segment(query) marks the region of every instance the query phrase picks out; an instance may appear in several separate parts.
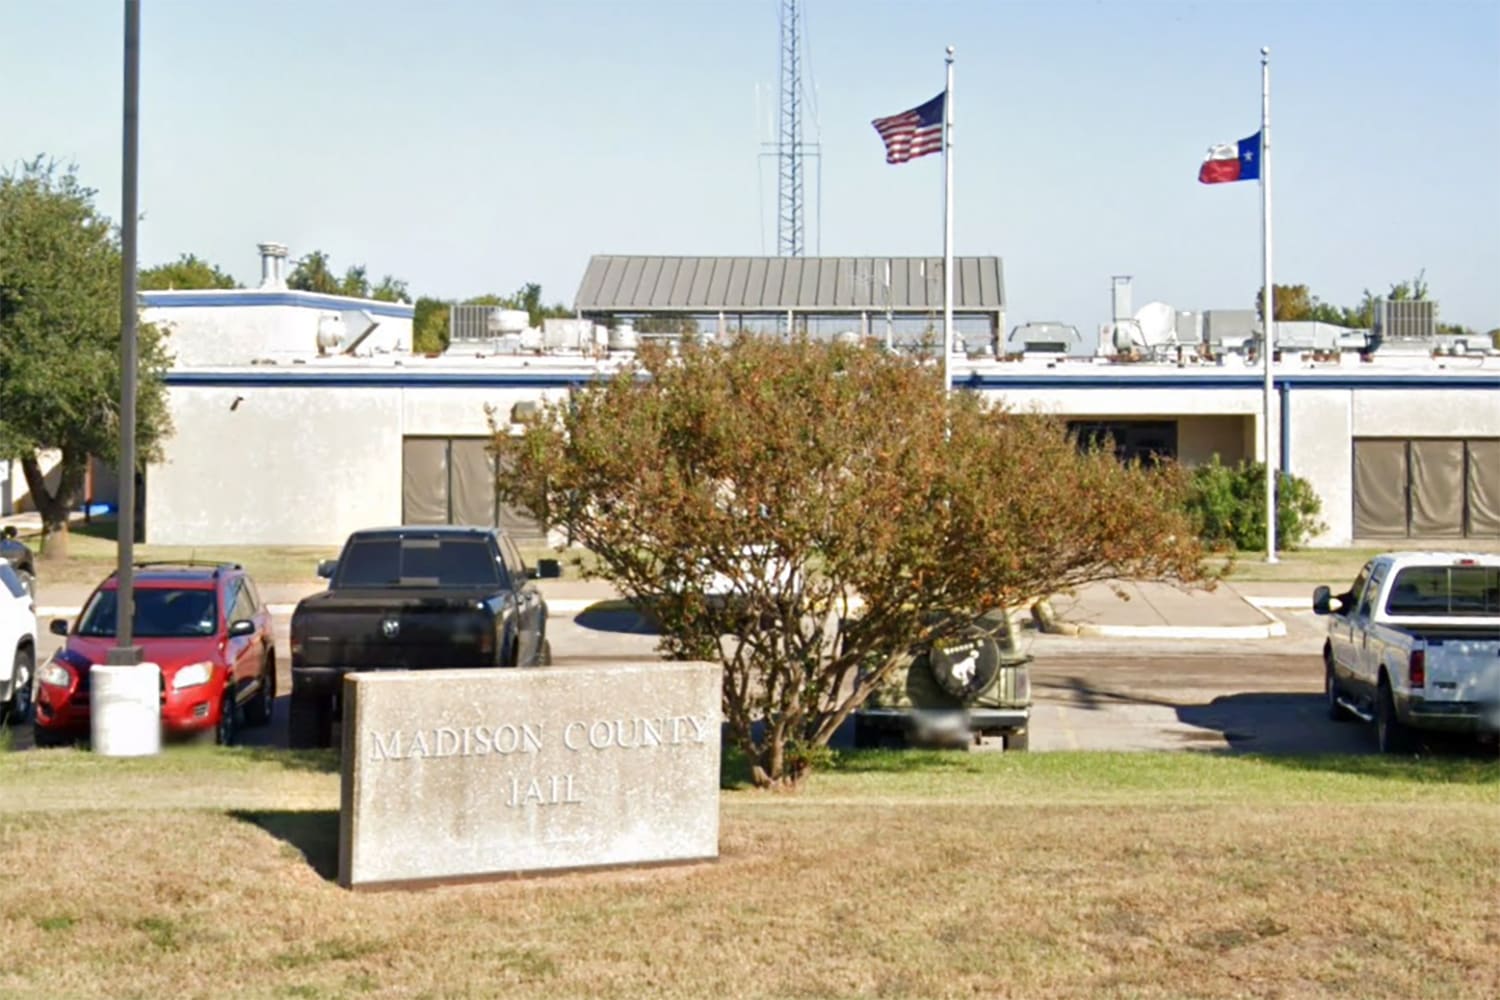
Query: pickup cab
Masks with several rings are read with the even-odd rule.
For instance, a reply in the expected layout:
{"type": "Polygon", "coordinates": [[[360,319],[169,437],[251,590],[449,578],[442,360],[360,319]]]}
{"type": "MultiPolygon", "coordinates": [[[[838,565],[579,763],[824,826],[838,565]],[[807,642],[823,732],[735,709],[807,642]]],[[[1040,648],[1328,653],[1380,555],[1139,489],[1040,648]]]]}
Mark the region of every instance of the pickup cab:
{"type": "Polygon", "coordinates": [[[1407,752],[1415,746],[1418,731],[1454,731],[1493,741],[1500,732],[1500,556],[1475,553],[1400,552],[1379,555],[1363,567],[1350,588],[1337,596],[1323,585],[1313,592],[1313,611],[1328,618],[1328,632],[1323,651],[1327,711],[1334,720],[1360,719],[1374,723],[1381,752],[1407,752]]]}
{"type": "MultiPolygon", "coordinates": [[[[332,746],[332,723],[339,718],[343,675],[356,671],[535,666],[551,663],[546,604],[533,580],[544,574],[527,566],[511,538],[491,528],[407,526],[357,531],[349,537],[338,559],[321,562],[318,573],[331,581],[326,591],[303,598],[294,611],[290,629],[291,663],[290,744],[294,747],[332,746]]],[[[555,575],[556,562],[544,561],[547,575],[555,575]]]]}

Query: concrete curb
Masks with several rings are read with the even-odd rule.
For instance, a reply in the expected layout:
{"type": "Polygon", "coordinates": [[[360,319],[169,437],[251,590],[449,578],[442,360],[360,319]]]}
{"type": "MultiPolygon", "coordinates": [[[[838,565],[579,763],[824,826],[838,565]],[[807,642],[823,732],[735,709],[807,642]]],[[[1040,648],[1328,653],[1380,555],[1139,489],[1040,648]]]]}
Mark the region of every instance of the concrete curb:
{"type": "Polygon", "coordinates": [[[1283,596],[1266,596],[1262,597],[1246,596],[1243,600],[1260,609],[1280,609],[1311,610],[1312,603],[1310,598],[1283,596]]]}
{"type": "MultiPolygon", "coordinates": [[[[1033,616],[1042,632],[1053,634],[1078,637],[1099,637],[1153,639],[1264,639],[1287,636],[1286,626],[1255,599],[1244,598],[1245,602],[1265,618],[1267,623],[1260,625],[1234,626],[1110,625],[1068,622],[1057,619],[1049,602],[1044,599],[1033,604],[1033,616]]],[[[1279,599],[1271,598],[1267,602],[1273,602],[1279,599]]],[[[1295,607],[1301,604],[1287,605],[1295,607]]]]}

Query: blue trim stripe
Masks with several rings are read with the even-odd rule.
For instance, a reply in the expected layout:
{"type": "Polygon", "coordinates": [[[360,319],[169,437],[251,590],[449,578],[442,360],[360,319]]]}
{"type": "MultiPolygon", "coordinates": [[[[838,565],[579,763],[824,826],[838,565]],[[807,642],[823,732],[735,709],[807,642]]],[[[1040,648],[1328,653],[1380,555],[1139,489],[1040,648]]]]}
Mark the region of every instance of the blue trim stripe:
{"type": "Polygon", "coordinates": [[[408,319],[414,316],[414,306],[410,304],[379,302],[342,296],[297,291],[267,292],[248,290],[227,290],[222,292],[189,292],[157,291],[140,293],[142,302],[150,308],[237,307],[256,307],[289,306],[341,311],[364,310],[374,315],[408,319]]]}
{"type": "Polygon", "coordinates": [[[390,388],[489,389],[493,388],[562,389],[590,384],[601,376],[591,373],[495,372],[489,373],[435,373],[373,371],[359,374],[318,371],[305,372],[289,371],[255,373],[177,372],[166,373],[165,382],[168,387],[270,388],[390,388]]]}
{"type": "MultiPolygon", "coordinates": [[[[1155,376],[1064,376],[1022,375],[989,376],[977,374],[955,377],[953,387],[1000,392],[1019,389],[1032,390],[1102,389],[1121,390],[1199,389],[1239,390],[1264,388],[1263,375],[1155,376]]],[[[1500,388],[1500,375],[1473,375],[1455,373],[1447,375],[1286,375],[1273,377],[1274,387],[1292,389],[1481,389],[1493,391],[1500,388]]]]}
{"type": "MultiPolygon", "coordinates": [[[[395,369],[345,371],[283,367],[277,370],[252,372],[174,371],[165,374],[167,386],[228,387],[413,388],[562,388],[586,385],[612,376],[607,372],[575,371],[551,372],[528,370],[426,372],[395,369]]],[[[1252,375],[1187,377],[1057,376],[975,376],[954,378],[954,388],[999,392],[1010,390],[1160,390],[1164,389],[1263,390],[1263,378],[1252,375]]],[[[1286,376],[1274,380],[1280,390],[1310,389],[1469,390],[1500,391],[1500,376],[1480,376],[1459,375],[1379,376],[1286,376]]]]}

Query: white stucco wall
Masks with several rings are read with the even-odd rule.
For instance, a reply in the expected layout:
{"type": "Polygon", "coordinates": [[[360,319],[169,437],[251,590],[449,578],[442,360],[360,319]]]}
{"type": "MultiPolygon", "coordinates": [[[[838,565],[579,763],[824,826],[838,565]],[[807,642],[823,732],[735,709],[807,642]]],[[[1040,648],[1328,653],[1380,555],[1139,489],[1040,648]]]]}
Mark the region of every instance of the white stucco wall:
{"type": "MultiPolygon", "coordinates": [[[[576,377],[588,366],[512,358],[444,366],[409,359],[344,360],[183,373],[168,394],[177,432],[166,445],[167,461],[147,471],[147,540],[165,544],[337,544],[355,528],[399,522],[402,516],[401,443],[406,436],[481,436],[487,434],[486,403],[506,419],[515,402],[566,397],[567,387],[553,384],[566,371],[576,377]],[[300,374],[325,376],[331,383],[316,387],[287,385],[300,374]]],[[[1291,469],[1317,490],[1328,529],[1313,545],[1349,545],[1352,532],[1352,440],[1357,437],[1500,437],[1500,394],[1491,385],[1398,387],[1325,386],[1305,379],[1290,388],[1291,469]]],[[[1054,385],[983,390],[988,398],[1064,416],[1179,419],[1179,451],[1190,462],[1205,461],[1215,450],[1226,459],[1261,455],[1260,413],[1264,397],[1259,387],[1178,385],[1168,387],[1054,385]]],[[[1272,434],[1272,462],[1279,462],[1280,430],[1272,434]]],[[[1273,413],[1279,421],[1280,393],[1273,396],[1273,413]]]]}
{"type": "Polygon", "coordinates": [[[326,317],[344,331],[345,343],[350,343],[373,322],[379,325],[355,349],[361,355],[409,352],[412,341],[412,309],[410,305],[306,293],[256,289],[252,290],[144,292],[144,319],[166,330],[175,368],[248,364],[268,359],[280,362],[319,357],[317,339],[320,322],[326,317]]]}
{"type": "Polygon", "coordinates": [[[403,435],[408,436],[480,436],[490,433],[485,410],[487,404],[495,409],[497,420],[501,426],[508,424],[513,406],[518,402],[550,400],[567,395],[565,390],[529,389],[476,389],[411,388],[402,390],[403,435]]]}
{"type": "Polygon", "coordinates": [[[1352,538],[1352,449],[1350,391],[1299,389],[1290,394],[1290,417],[1294,435],[1290,445],[1290,472],[1308,482],[1321,501],[1322,511],[1319,517],[1327,529],[1308,543],[1315,547],[1347,545],[1352,538]]]}
{"type": "Polygon", "coordinates": [[[146,538],[150,543],[180,545],[247,544],[336,544],[355,528],[399,523],[401,516],[401,397],[398,389],[259,388],[178,388],[170,390],[169,401],[176,432],[167,446],[167,461],[149,467],[146,477],[146,538]]]}
{"type": "Polygon", "coordinates": [[[1482,389],[1445,391],[1394,389],[1354,389],[1352,393],[1352,421],[1351,432],[1353,437],[1500,437],[1500,392],[1482,389]]]}
{"type": "Polygon", "coordinates": [[[484,406],[491,403],[506,420],[514,402],[559,397],[567,390],[413,387],[255,387],[172,387],[168,396],[176,431],[166,447],[168,461],[149,467],[146,492],[146,537],[150,543],[175,545],[274,544],[335,545],[357,528],[400,523],[402,516],[402,439],[407,436],[478,437],[490,433],[484,406]]]}

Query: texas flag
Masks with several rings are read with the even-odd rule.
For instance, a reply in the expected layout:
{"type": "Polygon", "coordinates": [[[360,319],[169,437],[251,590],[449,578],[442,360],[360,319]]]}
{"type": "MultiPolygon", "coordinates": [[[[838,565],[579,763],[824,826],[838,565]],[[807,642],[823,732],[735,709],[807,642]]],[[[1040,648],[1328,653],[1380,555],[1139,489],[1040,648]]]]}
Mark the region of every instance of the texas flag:
{"type": "Polygon", "coordinates": [[[1262,136],[1258,133],[1234,143],[1225,143],[1211,147],[1200,169],[1199,182],[1209,184],[1258,179],[1262,136]]]}

